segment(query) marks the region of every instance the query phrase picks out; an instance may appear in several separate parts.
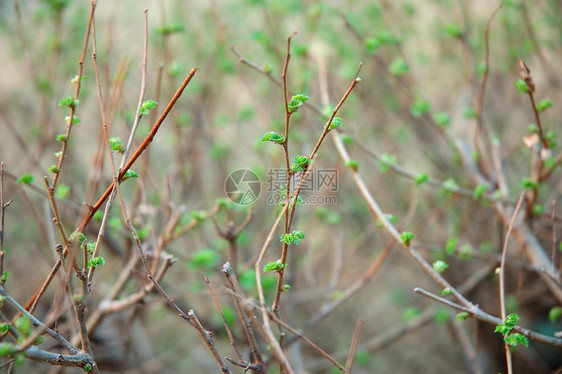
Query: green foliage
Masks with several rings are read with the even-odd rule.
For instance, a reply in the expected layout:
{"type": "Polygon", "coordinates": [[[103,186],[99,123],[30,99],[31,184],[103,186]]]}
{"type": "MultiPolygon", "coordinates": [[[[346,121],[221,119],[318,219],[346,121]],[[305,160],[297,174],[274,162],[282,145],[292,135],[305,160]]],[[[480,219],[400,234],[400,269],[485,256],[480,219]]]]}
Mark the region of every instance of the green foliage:
{"type": "Polygon", "coordinates": [[[417,174],[414,179],[415,185],[417,186],[421,186],[421,185],[426,183],[429,181],[429,177],[427,173],[422,172],[422,173],[417,174]]]}
{"type": "Polygon", "coordinates": [[[305,171],[310,163],[311,161],[308,157],[298,155],[300,156],[295,156],[292,164],[290,168],[291,169],[291,173],[296,173],[300,171],[305,171]]]}
{"type": "Polygon", "coordinates": [[[120,153],[122,153],[125,151],[125,147],[126,146],[122,145],[121,139],[118,137],[110,137],[109,140],[111,150],[116,151],[120,153]]]}
{"type": "Polygon", "coordinates": [[[506,318],[504,322],[497,325],[494,332],[499,332],[504,336],[504,340],[507,344],[511,346],[515,346],[518,344],[522,344],[528,348],[528,338],[523,335],[519,333],[510,333],[516,325],[519,319],[518,315],[514,313],[510,313],[506,318]]]}
{"type": "Polygon", "coordinates": [[[450,318],[449,313],[449,312],[446,308],[442,308],[442,306],[440,309],[439,307],[435,313],[434,319],[436,323],[440,324],[444,324],[448,322],[450,318]]]}
{"type": "Polygon", "coordinates": [[[389,68],[389,72],[397,76],[402,76],[406,74],[410,71],[409,67],[406,61],[401,57],[397,57],[390,63],[389,68]]]}
{"type": "Polygon", "coordinates": [[[15,344],[5,342],[1,342],[0,345],[0,357],[12,356],[13,355],[17,352],[17,348],[15,344]]]}
{"type": "Polygon", "coordinates": [[[404,311],[402,315],[402,319],[404,322],[408,322],[411,321],[416,318],[421,314],[420,309],[417,307],[409,307],[404,311]]]}
{"type": "Polygon", "coordinates": [[[336,128],[342,127],[343,125],[342,121],[340,117],[334,117],[331,122],[329,128],[329,130],[332,130],[336,128]]]}
{"type": "Polygon", "coordinates": [[[66,107],[73,108],[79,105],[80,101],[77,99],[75,100],[71,97],[67,97],[60,99],[58,103],[58,106],[64,106],[66,107]]]}
{"type": "Polygon", "coordinates": [[[556,320],[562,316],[562,307],[560,306],[556,307],[553,307],[549,312],[549,321],[552,323],[556,322],[556,320]]]}
{"type": "Polygon", "coordinates": [[[84,373],[92,371],[93,368],[92,367],[90,364],[85,364],[82,368],[83,372],[86,372],[84,373]]]}
{"type": "Polygon", "coordinates": [[[49,167],[49,172],[56,174],[58,174],[60,172],[60,168],[56,167],[58,166],[52,165],[53,166],[49,167]]]}
{"type": "Polygon", "coordinates": [[[303,94],[297,94],[292,97],[288,105],[288,109],[289,113],[295,113],[309,98],[309,97],[303,94]]]}
{"type": "Polygon", "coordinates": [[[3,322],[5,323],[0,323],[0,332],[1,334],[5,334],[11,329],[11,325],[8,323],[3,322]]]}
{"type": "Polygon", "coordinates": [[[155,108],[158,104],[159,103],[153,100],[147,100],[143,102],[139,110],[139,113],[142,115],[148,115],[151,109],[155,108]]]}
{"type": "Polygon", "coordinates": [[[396,157],[392,155],[386,153],[381,155],[380,160],[378,160],[378,162],[379,168],[381,172],[385,172],[389,170],[396,165],[396,157]]]}
{"type": "Polygon", "coordinates": [[[272,142],[276,144],[282,144],[286,141],[285,137],[273,131],[271,131],[267,133],[259,140],[264,141],[268,141],[272,142]]]}
{"type": "MultiPolygon", "coordinates": [[[[74,116],[72,118],[72,124],[77,124],[81,122],[81,121],[78,117],[74,116]]],[[[71,116],[66,116],[65,118],[65,122],[68,123],[71,121],[71,116]]]]}
{"type": "Polygon", "coordinates": [[[95,257],[88,260],[87,265],[88,268],[101,266],[105,264],[105,259],[102,257],[95,257]]]}
{"type": "Polygon", "coordinates": [[[22,175],[17,181],[18,184],[25,184],[30,185],[33,183],[34,177],[32,174],[26,173],[22,175]]]}
{"type": "Polygon", "coordinates": [[[18,317],[14,322],[14,324],[15,328],[19,331],[24,339],[30,336],[33,328],[31,320],[25,315],[18,317]]]}
{"type": "Polygon", "coordinates": [[[537,189],[538,187],[538,183],[533,181],[528,177],[523,177],[525,178],[522,178],[520,183],[523,188],[526,189],[537,189]]]}
{"type": "Polygon", "coordinates": [[[9,272],[3,272],[1,276],[0,277],[0,283],[2,283],[2,285],[5,285],[7,281],[8,276],[12,273],[9,272]]]}
{"type": "Polygon", "coordinates": [[[479,200],[487,190],[487,186],[484,184],[479,184],[475,189],[473,194],[473,198],[476,200],[479,200]]]}
{"type": "Polygon", "coordinates": [[[451,123],[451,119],[448,113],[442,111],[438,111],[440,112],[436,112],[433,116],[433,119],[437,125],[444,128],[449,126],[451,123]]]}
{"type": "MultiPolygon", "coordinates": [[[[557,144],[556,137],[556,133],[552,132],[553,131],[549,131],[545,134],[545,138],[550,149],[551,148],[556,148],[557,144]]],[[[546,164],[546,161],[545,162],[546,164]]]]}
{"type": "Polygon", "coordinates": [[[202,270],[200,269],[210,269],[220,261],[220,259],[216,252],[212,249],[208,248],[204,248],[195,253],[191,259],[189,264],[192,269],[202,270]]]}
{"type": "Polygon", "coordinates": [[[89,254],[92,255],[94,253],[97,242],[91,242],[93,243],[88,242],[86,245],[86,249],[89,254]]]}
{"type": "Polygon", "coordinates": [[[519,90],[520,91],[524,93],[530,93],[530,90],[528,86],[524,80],[520,79],[518,79],[515,83],[516,86],[519,90]]]}
{"type": "Polygon", "coordinates": [[[305,239],[304,233],[300,231],[296,230],[295,230],[291,233],[283,234],[280,239],[281,239],[281,242],[286,242],[284,243],[289,244],[293,243],[296,245],[298,245],[300,241],[301,240],[305,239]]]}
{"type": "Polygon", "coordinates": [[[445,27],[445,32],[450,36],[456,38],[462,38],[463,34],[462,30],[460,26],[456,24],[450,24],[445,27]]]}
{"type": "Polygon", "coordinates": [[[57,197],[64,200],[65,199],[67,199],[70,192],[71,187],[67,185],[62,183],[59,183],[56,188],[55,193],[56,197],[57,197]]]}
{"type": "Polygon", "coordinates": [[[463,113],[463,116],[468,119],[477,119],[478,116],[477,113],[475,109],[471,107],[469,107],[465,109],[463,113]]]}
{"type": "MultiPolygon", "coordinates": [[[[385,219],[392,223],[396,223],[397,222],[397,218],[395,215],[389,214],[385,214],[385,219]]],[[[383,220],[379,217],[377,217],[377,226],[381,229],[385,228],[384,227],[384,223],[383,220]]]]}
{"type": "Polygon", "coordinates": [[[56,136],[56,140],[60,142],[65,142],[67,141],[67,137],[66,134],[59,134],[56,136]]]}
{"type": "Polygon", "coordinates": [[[403,243],[405,246],[409,246],[411,242],[415,237],[415,236],[413,233],[409,232],[406,231],[401,234],[401,239],[403,243]]]}
{"type": "Polygon", "coordinates": [[[441,260],[438,260],[433,263],[433,268],[437,273],[441,273],[445,271],[449,266],[447,263],[441,260]]]}
{"type": "MultiPolygon", "coordinates": [[[[76,86],[78,83],[79,77],[78,75],[74,75],[76,76],[70,80],[72,81],[70,81],[73,86],[76,86]]],[[[82,81],[87,79],[87,77],[85,76],[81,76],[80,79],[82,81]]]]}
{"type": "Polygon", "coordinates": [[[365,47],[368,53],[373,55],[378,53],[379,49],[383,46],[388,45],[396,45],[400,43],[399,38],[390,32],[385,30],[381,30],[375,37],[371,38],[366,38],[364,42],[365,47]]]}
{"type": "Polygon", "coordinates": [[[543,111],[547,109],[548,108],[553,106],[553,102],[549,99],[545,99],[543,100],[542,100],[538,103],[537,108],[538,111],[543,111]]]}
{"type": "Polygon", "coordinates": [[[349,167],[351,169],[355,172],[357,171],[359,166],[359,162],[357,160],[353,159],[350,159],[345,162],[345,166],[349,167]]]}
{"type": "Polygon", "coordinates": [[[459,251],[459,259],[466,260],[467,260],[471,259],[474,253],[474,249],[473,248],[470,244],[462,245],[459,251]]]}
{"type": "Polygon", "coordinates": [[[275,272],[279,272],[287,266],[287,265],[282,263],[281,259],[278,260],[274,262],[270,262],[264,266],[263,270],[264,272],[268,272],[272,271],[275,272]]]}
{"type": "Polygon", "coordinates": [[[410,110],[411,115],[415,118],[419,118],[428,113],[429,113],[430,109],[431,109],[431,105],[428,101],[421,99],[419,99],[414,102],[411,107],[410,110]]]}
{"type": "Polygon", "coordinates": [[[460,187],[454,179],[448,179],[443,182],[443,188],[448,191],[458,191],[460,187]]]}
{"type": "Polygon", "coordinates": [[[465,312],[459,312],[456,317],[459,322],[464,322],[469,317],[469,313],[465,312]]]}
{"type": "Polygon", "coordinates": [[[86,241],[86,235],[80,232],[75,231],[73,232],[72,232],[69,238],[70,241],[73,242],[77,243],[81,245],[86,241]]]}
{"type": "Polygon", "coordinates": [[[180,33],[184,31],[185,31],[185,29],[182,23],[178,22],[173,22],[169,24],[168,25],[156,27],[154,30],[155,34],[163,36],[167,36],[176,33],[180,33]]]}
{"type": "Polygon", "coordinates": [[[138,176],[138,175],[135,171],[128,169],[124,174],[122,178],[122,182],[123,181],[130,178],[137,178],[138,176]]]}
{"type": "Polygon", "coordinates": [[[454,237],[449,238],[446,244],[446,253],[450,255],[452,255],[455,253],[456,247],[459,241],[459,239],[460,238],[452,236],[454,237]]]}

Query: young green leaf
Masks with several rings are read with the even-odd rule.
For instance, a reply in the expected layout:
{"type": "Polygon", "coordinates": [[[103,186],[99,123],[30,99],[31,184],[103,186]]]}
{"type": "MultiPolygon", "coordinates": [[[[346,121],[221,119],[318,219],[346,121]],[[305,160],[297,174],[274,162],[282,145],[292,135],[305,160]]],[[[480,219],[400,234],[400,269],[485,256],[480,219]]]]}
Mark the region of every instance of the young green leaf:
{"type": "Polygon", "coordinates": [[[310,163],[311,161],[308,157],[304,156],[295,156],[295,157],[291,166],[291,171],[292,173],[296,173],[300,171],[305,171],[310,163]]]}
{"type": "Polygon", "coordinates": [[[123,181],[130,178],[137,178],[138,176],[138,175],[135,171],[131,170],[127,170],[124,174],[122,178],[122,182],[123,181]]]}
{"type": "Polygon", "coordinates": [[[139,110],[139,113],[143,115],[148,115],[151,109],[152,109],[157,106],[158,103],[156,101],[152,100],[146,100],[141,106],[139,110]]]}
{"type": "Polygon", "coordinates": [[[285,141],[285,137],[273,131],[271,131],[267,133],[259,140],[264,141],[268,141],[272,142],[276,144],[283,144],[285,141]]]}
{"type": "Polygon", "coordinates": [[[288,109],[289,113],[295,113],[309,98],[309,97],[303,94],[297,94],[292,97],[288,105],[288,109]]]}
{"type": "Polygon", "coordinates": [[[101,266],[105,264],[105,259],[102,257],[95,257],[88,260],[87,265],[88,268],[101,266]]]}
{"type": "Polygon", "coordinates": [[[462,313],[458,313],[456,317],[459,322],[463,322],[469,317],[469,313],[465,312],[460,312],[462,313]]]}
{"type": "Polygon", "coordinates": [[[265,265],[263,269],[264,272],[268,272],[273,271],[278,272],[285,268],[287,266],[286,264],[282,264],[281,259],[280,259],[275,262],[271,262],[265,265]]]}
{"type": "Polygon", "coordinates": [[[411,242],[415,237],[415,236],[413,233],[409,232],[403,232],[401,235],[401,237],[402,241],[405,246],[409,246],[411,242]]]}
{"type": "Polygon", "coordinates": [[[342,127],[342,122],[341,118],[338,117],[334,117],[330,124],[329,129],[330,130],[332,130],[336,128],[342,127]]]}
{"type": "Polygon", "coordinates": [[[537,106],[537,110],[539,111],[543,111],[547,109],[548,108],[553,106],[553,102],[549,99],[545,99],[541,101],[540,101],[538,105],[537,106]]]}
{"type": "Polygon", "coordinates": [[[411,107],[410,110],[411,115],[415,118],[419,118],[428,113],[431,108],[431,104],[427,101],[421,99],[414,102],[411,107]]]}
{"type": "Polygon", "coordinates": [[[518,79],[515,83],[516,86],[519,90],[520,91],[524,93],[529,93],[530,91],[530,90],[525,81],[521,79],[518,79]]]}
{"type": "Polygon", "coordinates": [[[416,175],[414,180],[416,186],[419,186],[428,182],[429,180],[428,174],[423,172],[416,175]]]}
{"type": "Polygon", "coordinates": [[[56,136],[56,140],[61,142],[65,142],[67,141],[67,137],[66,134],[59,134],[56,136]]]}
{"type": "Polygon", "coordinates": [[[33,182],[34,178],[35,177],[31,174],[26,173],[22,175],[17,181],[18,184],[24,184],[31,185],[33,182]]]}
{"type": "Polygon", "coordinates": [[[446,250],[447,254],[452,255],[455,253],[456,247],[459,241],[460,240],[456,237],[452,237],[448,239],[446,246],[446,250]]]}
{"type": "Polygon", "coordinates": [[[347,161],[346,160],[345,165],[351,169],[356,172],[357,171],[359,166],[359,162],[358,161],[354,159],[351,159],[347,161]]]}
{"type": "Polygon", "coordinates": [[[409,73],[409,67],[406,61],[401,57],[396,57],[390,64],[389,69],[390,73],[391,73],[397,76],[402,76],[408,73],[409,73]]]}
{"type": "Polygon", "coordinates": [[[433,268],[437,273],[441,273],[445,271],[449,266],[447,263],[441,260],[438,260],[433,263],[433,268]]]}
{"type": "Polygon", "coordinates": [[[296,230],[291,233],[288,233],[281,236],[281,242],[286,242],[284,243],[289,244],[293,243],[296,245],[298,245],[300,241],[301,240],[305,239],[304,233],[300,231],[296,230]]]}
{"type": "Polygon", "coordinates": [[[484,184],[479,184],[475,189],[473,194],[473,198],[476,200],[479,200],[487,190],[487,186],[484,184]]]}
{"type": "Polygon", "coordinates": [[[440,112],[436,112],[433,116],[433,119],[437,125],[444,128],[449,126],[451,122],[451,119],[448,113],[442,111],[438,111],[440,112]]]}
{"type": "Polygon", "coordinates": [[[380,160],[378,160],[379,168],[381,172],[385,172],[391,169],[391,167],[395,166],[396,164],[396,157],[392,155],[388,154],[384,153],[386,154],[382,154],[380,160]]]}

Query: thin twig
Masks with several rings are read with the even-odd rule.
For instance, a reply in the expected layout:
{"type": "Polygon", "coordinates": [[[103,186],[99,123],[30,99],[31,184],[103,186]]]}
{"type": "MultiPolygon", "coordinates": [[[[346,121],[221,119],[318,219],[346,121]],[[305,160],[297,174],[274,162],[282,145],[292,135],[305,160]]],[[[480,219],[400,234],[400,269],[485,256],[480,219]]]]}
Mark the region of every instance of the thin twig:
{"type": "Polygon", "coordinates": [[[4,203],[4,163],[0,161],[0,277],[4,272],[4,246],[3,248],[4,231],[5,209],[12,203],[12,199],[6,203],[4,203]]]}
{"type": "MultiPolygon", "coordinates": [[[[124,175],[134,163],[147,148],[154,138],[158,130],[169,113],[193,77],[197,69],[193,68],[168,104],[168,105],[155,124],[147,135],[144,140],[130,160],[121,171],[119,175],[119,182],[121,182],[124,175]]],[[[75,231],[83,233],[86,227],[93,217],[95,213],[108,198],[114,187],[113,182],[106,190],[104,194],[100,197],[95,205],[91,207],[88,213],[75,231]]],[[[34,309],[34,308],[42,294],[43,294],[50,283],[61,264],[60,261],[57,261],[49,274],[39,289],[29,301],[26,305],[26,308],[34,309]]],[[[65,247],[64,253],[66,256],[67,250],[65,247]]]]}
{"type": "Polygon", "coordinates": [[[306,343],[312,348],[318,352],[324,357],[330,361],[335,366],[341,371],[345,373],[346,369],[337,362],[334,358],[313,342],[309,339],[293,328],[290,325],[276,317],[273,313],[269,313],[269,317],[276,323],[280,325],[306,343]]]}
{"type": "MultiPolygon", "coordinates": [[[[499,283],[500,305],[501,316],[502,320],[506,320],[505,293],[505,265],[508,242],[513,227],[524,197],[524,193],[525,192],[521,193],[516,206],[513,213],[512,218],[508,226],[507,232],[505,237],[500,265],[499,283]]],[[[504,346],[506,355],[506,359],[507,367],[508,374],[512,374],[513,372],[510,346],[504,341],[504,346]]]]}
{"type": "MultiPolygon", "coordinates": [[[[501,2],[500,5],[497,7],[488,20],[487,25],[485,31],[485,67],[477,103],[476,107],[477,121],[477,126],[475,134],[474,143],[474,147],[477,148],[480,137],[483,131],[486,136],[487,134],[483,126],[483,108],[486,85],[489,73],[490,66],[489,55],[490,46],[489,39],[489,31],[491,23],[494,17],[499,10],[502,6],[501,2]]],[[[489,156],[491,153],[489,143],[487,137],[484,140],[485,144],[485,148],[489,156]]]]}
{"type": "Polygon", "coordinates": [[[230,329],[227,322],[222,309],[213,289],[209,279],[202,271],[202,275],[208,287],[216,306],[223,321],[223,324],[227,333],[231,345],[237,356],[239,361],[243,361],[242,355],[237,348],[235,343],[234,338],[230,329]]]}
{"type": "MultiPolygon", "coordinates": [[[[97,0],[91,0],[91,9],[85,36],[80,60],[78,64],[79,66],[78,73],[76,77],[75,88],[75,93],[73,99],[74,103],[78,100],[80,91],[84,64],[90,36],[91,29],[94,21],[94,15],[97,4],[97,0]]],[[[55,173],[53,180],[49,187],[53,189],[56,187],[59,176],[60,176],[68,145],[69,138],[71,134],[71,131],[75,116],[76,109],[76,105],[71,105],[70,108],[71,112],[67,123],[67,127],[65,135],[65,139],[62,143],[62,147],[58,161],[57,168],[58,172],[55,173]]]]}
{"type": "Polygon", "coordinates": [[[359,334],[362,328],[364,323],[363,319],[359,318],[356,323],[355,329],[354,330],[349,352],[346,362],[346,374],[351,374],[353,361],[357,347],[359,334]]]}
{"type": "Polygon", "coordinates": [[[235,305],[236,311],[242,325],[242,329],[248,341],[253,359],[255,364],[265,367],[263,360],[259,352],[251,321],[244,312],[244,308],[242,307],[238,296],[243,297],[243,293],[237,286],[232,267],[228,261],[223,266],[222,271],[226,278],[229,288],[232,292],[233,301],[235,305]]]}
{"type": "MultiPolygon", "coordinates": [[[[434,300],[459,311],[467,313],[475,318],[496,326],[499,324],[504,322],[504,320],[493,316],[483,311],[477,307],[468,308],[431,293],[421,288],[415,288],[414,292],[434,300]]],[[[562,338],[556,338],[541,334],[523,327],[516,325],[512,330],[522,334],[531,340],[533,340],[541,343],[559,348],[562,348],[562,338]]]]}

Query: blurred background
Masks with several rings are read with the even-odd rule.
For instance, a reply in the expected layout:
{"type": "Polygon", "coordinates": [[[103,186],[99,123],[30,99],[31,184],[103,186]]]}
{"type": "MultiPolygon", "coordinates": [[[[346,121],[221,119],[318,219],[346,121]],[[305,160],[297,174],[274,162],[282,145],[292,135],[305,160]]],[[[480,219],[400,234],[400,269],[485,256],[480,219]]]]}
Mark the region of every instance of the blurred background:
{"type": "MultiPolygon", "coordinates": [[[[279,86],[289,34],[298,31],[292,41],[287,83],[292,92],[309,95],[309,102],[290,118],[290,156],[309,155],[324,128],[325,117],[339,101],[361,65],[361,81],[341,109],[341,137],[371,193],[400,230],[414,232],[421,252],[430,263],[440,258],[450,264],[443,276],[489,314],[500,316],[497,268],[506,229],[489,200],[472,197],[477,184],[454,144],[460,141],[472,146],[477,135],[478,99],[486,65],[485,30],[489,27],[489,72],[482,110],[484,138],[501,142],[501,158],[510,190],[505,199],[514,204],[523,188],[521,181],[530,175],[533,153],[522,139],[533,132],[534,113],[528,96],[517,89],[521,58],[531,70],[537,102],[549,98],[555,105],[541,113],[542,126],[554,142],[560,131],[562,4],[557,0],[507,1],[488,24],[500,1],[304,1],[282,0],[195,1],[99,1],[95,15],[98,64],[106,118],[112,135],[126,141],[134,121],[142,78],[144,8],[148,9],[148,41],[146,98],[160,104],[141,120],[133,148],[138,146],[192,67],[198,67],[197,73],[155,137],[146,154],[133,167],[140,177],[122,183],[122,192],[135,227],[147,251],[160,247],[177,260],[160,283],[185,311],[193,309],[214,338],[221,355],[235,358],[219,313],[201,272],[206,273],[245,359],[250,352],[221,270],[225,261],[231,261],[246,297],[258,299],[253,264],[279,212],[278,190],[272,187],[272,177],[286,170],[282,147],[259,139],[268,131],[284,132],[283,93],[279,86]],[[232,204],[224,188],[230,174],[237,169],[249,170],[259,179],[260,195],[250,204],[232,204]],[[239,228],[251,214],[252,219],[233,244],[219,235],[231,225],[239,228]],[[425,173],[435,184],[418,184],[414,177],[425,173]]],[[[340,361],[345,363],[357,318],[364,319],[353,373],[481,373],[505,372],[505,345],[493,326],[471,319],[456,323],[456,312],[412,292],[420,286],[440,295],[441,289],[376,222],[353,180],[352,172],[338,155],[330,134],[320,148],[314,169],[329,172],[334,183],[311,186],[297,210],[293,227],[306,235],[298,246],[291,246],[284,281],[292,287],[281,298],[281,318],[340,361]],[[361,286],[355,294],[337,303],[355,284],[361,286]],[[318,312],[337,304],[325,317],[318,312]]],[[[62,241],[52,219],[43,176],[51,182],[61,145],[56,134],[65,133],[68,108],[58,106],[60,98],[72,97],[90,11],[89,1],[0,1],[0,159],[4,164],[4,199],[14,201],[6,210],[4,236],[5,270],[10,272],[6,288],[23,304],[34,294],[58,257],[53,248],[62,241]],[[26,174],[34,178],[28,184],[19,179],[26,174]]],[[[220,371],[197,331],[178,317],[155,292],[128,308],[106,315],[92,333],[95,357],[103,372],[152,373],[215,373],[220,371]]],[[[67,153],[55,192],[65,231],[70,234],[113,179],[105,145],[90,41],[85,57],[82,85],[67,153]]],[[[513,240],[506,284],[506,309],[521,316],[521,325],[549,335],[562,329],[562,319],[551,311],[561,306],[529,264],[522,247],[513,240]]],[[[106,264],[96,270],[87,311],[94,314],[137,252],[117,203],[113,205],[101,251],[106,264]]],[[[539,188],[530,228],[560,268],[560,218],[550,219],[561,191],[558,169],[539,188]]],[[[514,352],[515,373],[554,373],[562,367],[560,350],[531,341],[529,347],[518,346],[514,352]]],[[[292,340],[287,351],[299,374],[340,372],[305,343],[292,340]]],[[[133,262],[130,277],[116,299],[125,299],[147,283],[142,266],[133,262]]],[[[41,320],[63,294],[57,277],[34,313],[41,320]]],[[[19,372],[82,372],[78,369],[53,370],[45,364],[25,361],[19,372]]],[[[277,277],[271,273],[261,273],[268,304],[273,299],[277,277]]],[[[281,255],[278,229],[263,262],[276,261],[281,255]]],[[[58,322],[59,331],[71,337],[76,328],[69,311],[58,322]]],[[[98,215],[85,230],[89,242],[95,242],[100,223],[98,215]]],[[[473,150],[473,157],[488,172],[492,166],[486,155],[473,150]]],[[[258,341],[269,363],[264,342],[258,341]]],[[[44,349],[59,349],[48,341],[44,349]]],[[[554,216],[562,217],[558,203],[554,216]]],[[[554,146],[552,161],[560,153],[554,146]]],[[[269,372],[280,372],[273,363],[269,372]]]]}

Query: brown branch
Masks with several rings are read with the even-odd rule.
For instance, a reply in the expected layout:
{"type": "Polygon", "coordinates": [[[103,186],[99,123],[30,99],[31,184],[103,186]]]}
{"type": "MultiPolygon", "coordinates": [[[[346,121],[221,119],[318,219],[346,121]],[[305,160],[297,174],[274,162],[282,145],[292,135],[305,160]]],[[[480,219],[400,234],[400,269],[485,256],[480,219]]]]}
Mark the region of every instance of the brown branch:
{"type": "MultiPolygon", "coordinates": [[[[197,70],[196,68],[193,68],[184,81],[171,100],[168,105],[135,153],[119,174],[119,182],[121,182],[124,174],[127,172],[132,165],[147,148],[154,138],[159,128],[183,92],[187,85],[191,80],[197,70]]],[[[58,260],[39,289],[29,301],[26,305],[26,309],[33,310],[37,302],[52,280],[61,263],[58,260]]],[[[108,198],[114,186],[113,182],[107,189],[94,206],[90,210],[76,231],[83,232],[95,213],[108,198]]],[[[66,255],[67,249],[65,248],[64,254],[66,255]]]]}
{"type": "MultiPolygon", "coordinates": [[[[242,355],[237,348],[235,343],[234,338],[230,329],[227,322],[222,309],[211,284],[209,278],[202,271],[202,275],[208,287],[216,306],[223,321],[223,324],[227,333],[231,345],[239,360],[243,361],[242,355]]],[[[228,280],[228,275],[227,278],[228,280]]]]}
{"type": "Polygon", "coordinates": [[[362,328],[364,323],[363,319],[359,318],[356,323],[355,329],[354,330],[349,352],[346,362],[346,373],[351,374],[351,370],[357,347],[359,334],[362,328]]]}
{"type": "MultiPolygon", "coordinates": [[[[502,321],[506,319],[505,294],[505,265],[508,242],[516,218],[522,203],[524,197],[524,193],[525,192],[521,193],[509,224],[505,238],[503,247],[500,265],[499,284],[500,308],[502,321]]],[[[512,374],[513,372],[511,353],[511,349],[507,342],[504,342],[504,346],[505,350],[507,367],[508,374],[512,374]]]]}
{"type": "Polygon", "coordinates": [[[231,266],[229,262],[226,262],[223,266],[222,271],[226,278],[229,288],[232,292],[232,296],[236,311],[242,325],[242,329],[249,343],[252,356],[255,364],[265,368],[263,360],[259,352],[251,320],[247,316],[244,311],[244,309],[240,303],[239,297],[243,297],[243,294],[237,285],[236,278],[233,277],[234,274],[231,266]]]}
{"type": "MultiPolygon", "coordinates": [[[[477,103],[476,107],[477,121],[477,126],[475,134],[474,143],[475,148],[477,149],[478,141],[484,129],[483,126],[483,108],[486,85],[489,73],[490,66],[489,55],[490,46],[489,41],[489,31],[491,23],[494,17],[499,10],[503,6],[500,4],[495,10],[492,14],[488,20],[487,25],[485,31],[485,67],[477,103]]],[[[484,139],[486,145],[486,149],[490,155],[491,152],[489,146],[488,139],[484,139]]]]}
{"type": "Polygon", "coordinates": [[[290,326],[290,325],[276,317],[271,311],[268,315],[274,322],[282,326],[287,330],[309,345],[309,346],[315,350],[328,360],[341,371],[345,373],[346,369],[338,363],[335,359],[316,344],[296,330],[290,326]]]}
{"type": "MultiPolygon", "coordinates": [[[[91,9],[83,45],[82,54],[79,63],[78,75],[76,76],[75,91],[73,101],[78,100],[80,91],[83,71],[83,66],[86,56],[91,29],[94,22],[94,15],[97,3],[97,0],[91,0],[91,9]]],[[[67,127],[65,135],[65,139],[62,143],[62,147],[57,166],[57,171],[54,176],[52,183],[49,186],[54,190],[61,172],[64,160],[66,157],[66,152],[68,147],[68,143],[74,119],[75,118],[76,106],[72,105],[70,108],[71,112],[67,123],[67,127]]]]}
{"type": "Polygon", "coordinates": [[[8,201],[9,202],[4,203],[4,163],[0,161],[0,277],[4,272],[4,251],[3,246],[4,232],[5,210],[12,202],[12,200],[8,201]]]}
{"type": "MultiPolygon", "coordinates": [[[[483,311],[477,307],[468,308],[455,303],[429,292],[421,288],[415,288],[413,291],[459,311],[467,313],[477,319],[493,325],[497,325],[504,322],[504,320],[493,316],[483,311]]],[[[517,325],[513,329],[513,330],[522,334],[530,339],[544,344],[553,346],[558,348],[562,348],[562,338],[556,338],[541,334],[517,325]]]]}

